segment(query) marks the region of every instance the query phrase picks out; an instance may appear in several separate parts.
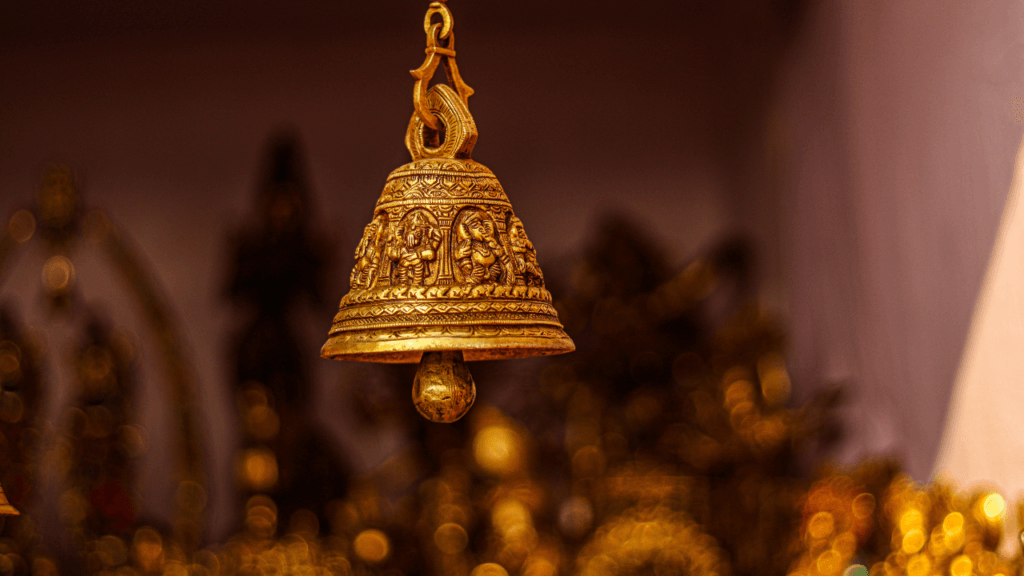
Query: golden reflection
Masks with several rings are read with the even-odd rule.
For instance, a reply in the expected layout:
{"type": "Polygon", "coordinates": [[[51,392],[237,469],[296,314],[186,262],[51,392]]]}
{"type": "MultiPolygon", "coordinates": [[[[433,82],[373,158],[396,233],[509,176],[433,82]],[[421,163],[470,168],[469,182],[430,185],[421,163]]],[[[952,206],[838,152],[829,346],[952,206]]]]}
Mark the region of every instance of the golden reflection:
{"type": "Polygon", "coordinates": [[[919,529],[921,528],[923,520],[923,516],[920,510],[914,509],[910,509],[900,516],[900,531],[905,534],[912,530],[919,529]]]}
{"type": "Polygon", "coordinates": [[[32,238],[36,228],[36,219],[29,210],[23,209],[14,213],[8,223],[7,232],[14,241],[20,244],[26,242],[32,238]]]}
{"type": "Polygon", "coordinates": [[[276,486],[278,479],[278,468],[276,456],[270,449],[260,447],[247,449],[242,453],[240,458],[239,475],[241,480],[254,491],[260,492],[269,490],[276,486]]]}
{"type": "Polygon", "coordinates": [[[942,526],[947,535],[954,535],[960,533],[964,524],[964,516],[959,512],[950,512],[943,520],[942,526]]]}
{"type": "Polygon", "coordinates": [[[132,547],[133,555],[144,571],[154,571],[160,568],[163,558],[163,540],[159,532],[148,527],[144,527],[137,530],[134,535],[132,547]]]}
{"type": "Polygon", "coordinates": [[[871,516],[874,511],[876,502],[874,495],[870,493],[861,493],[854,500],[852,510],[855,517],[859,519],[865,519],[871,516]]]}
{"type": "Polygon", "coordinates": [[[927,576],[931,569],[931,563],[927,555],[921,554],[917,554],[908,559],[906,566],[907,576],[927,576]]]}
{"type": "Polygon", "coordinates": [[[827,512],[819,512],[813,516],[808,524],[808,534],[813,538],[824,538],[833,532],[834,524],[834,519],[831,513],[827,512]]]}
{"type": "Polygon", "coordinates": [[[904,553],[913,554],[919,551],[925,545],[925,537],[922,531],[918,529],[912,529],[904,535],[901,546],[904,553]]]}
{"type": "Polygon", "coordinates": [[[950,572],[951,576],[971,576],[973,568],[973,561],[966,555],[961,555],[954,559],[950,566],[950,572]]]}
{"type": "Polygon", "coordinates": [[[499,501],[493,506],[491,516],[493,526],[503,533],[506,532],[514,526],[531,522],[532,520],[530,513],[524,505],[518,500],[512,498],[508,498],[499,501]]]}
{"type": "Polygon", "coordinates": [[[446,554],[456,554],[465,549],[468,543],[468,536],[465,530],[461,525],[449,522],[438,527],[434,534],[434,543],[440,551],[446,554]]]}
{"type": "Polygon", "coordinates": [[[353,543],[353,549],[358,556],[365,561],[375,563],[383,561],[388,555],[390,551],[390,544],[386,535],[381,531],[374,529],[368,529],[358,534],[353,543]]]}
{"type": "Polygon", "coordinates": [[[503,476],[511,474],[521,469],[524,457],[521,439],[515,431],[505,426],[488,426],[483,428],[477,433],[473,443],[473,451],[476,462],[483,470],[494,475],[503,476]]]}
{"type": "Polygon", "coordinates": [[[994,493],[985,497],[982,507],[985,516],[992,520],[1001,519],[1006,509],[1005,501],[1001,495],[994,493]]]}
{"type": "Polygon", "coordinates": [[[55,294],[64,293],[68,291],[73,287],[75,278],[75,272],[73,264],[67,257],[60,255],[50,257],[44,264],[42,271],[42,281],[44,288],[48,293],[55,294]]]}
{"type": "Polygon", "coordinates": [[[472,571],[470,576],[508,576],[508,572],[500,565],[495,563],[485,563],[477,566],[472,571]]]}

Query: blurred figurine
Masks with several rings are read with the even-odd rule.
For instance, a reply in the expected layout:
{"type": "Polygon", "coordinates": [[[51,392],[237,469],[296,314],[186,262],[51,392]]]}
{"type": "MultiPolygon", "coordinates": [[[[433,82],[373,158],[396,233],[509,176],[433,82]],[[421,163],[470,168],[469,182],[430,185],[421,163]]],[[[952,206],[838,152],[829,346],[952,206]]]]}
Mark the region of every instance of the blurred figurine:
{"type": "MultiPolygon", "coordinates": [[[[301,343],[296,328],[294,314],[303,302],[315,306],[323,303],[322,293],[328,258],[325,241],[312,231],[310,198],[298,144],[293,136],[279,135],[270,145],[265,172],[257,195],[257,219],[236,237],[227,294],[242,318],[233,338],[230,362],[234,369],[234,384],[245,442],[236,464],[237,478],[244,502],[254,495],[265,495],[273,500],[276,512],[286,518],[301,510],[311,510],[325,520],[324,505],[345,492],[348,477],[334,447],[313,422],[309,362],[317,358],[315,347],[301,343]]],[[[369,239],[361,245],[364,253],[377,250],[380,228],[368,228],[369,239]]],[[[373,284],[377,271],[364,266],[352,281],[373,284]]]]}

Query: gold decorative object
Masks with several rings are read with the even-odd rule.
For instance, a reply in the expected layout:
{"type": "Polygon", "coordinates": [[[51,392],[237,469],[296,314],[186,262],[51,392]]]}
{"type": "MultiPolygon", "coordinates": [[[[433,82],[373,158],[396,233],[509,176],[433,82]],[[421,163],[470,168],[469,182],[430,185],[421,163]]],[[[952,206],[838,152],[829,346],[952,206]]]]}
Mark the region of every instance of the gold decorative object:
{"type": "Polygon", "coordinates": [[[20,515],[20,512],[13,506],[9,502],[3,490],[0,486],[0,516],[20,515]]]}
{"type": "Polygon", "coordinates": [[[559,321],[537,261],[535,250],[495,175],[470,157],[479,133],[466,103],[473,90],[463,82],[456,65],[452,14],[443,2],[432,2],[423,23],[427,36],[426,61],[413,74],[415,110],[404,138],[413,160],[391,173],[356,252],[349,293],[343,297],[321,356],[342,360],[396,363],[421,362],[413,390],[413,400],[421,414],[434,422],[453,422],[465,414],[475,401],[475,386],[464,361],[516,358],[566,353],[575,349],[559,321]],[[426,88],[442,61],[452,86],[441,84],[426,88]]]}

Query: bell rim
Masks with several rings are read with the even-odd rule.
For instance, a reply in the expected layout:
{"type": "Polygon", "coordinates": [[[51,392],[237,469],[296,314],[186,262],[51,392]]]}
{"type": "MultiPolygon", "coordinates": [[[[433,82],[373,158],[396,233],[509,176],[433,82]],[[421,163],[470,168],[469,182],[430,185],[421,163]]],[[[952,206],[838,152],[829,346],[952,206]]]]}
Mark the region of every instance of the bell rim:
{"type": "Polygon", "coordinates": [[[424,352],[459,350],[463,352],[465,361],[501,360],[558,355],[575,351],[575,345],[571,338],[559,329],[561,335],[553,337],[495,336],[454,336],[448,335],[420,336],[408,338],[385,338],[351,342],[346,340],[347,333],[332,335],[322,347],[321,354],[323,358],[343,361],[399,364],[418,363],[424,352]]]}

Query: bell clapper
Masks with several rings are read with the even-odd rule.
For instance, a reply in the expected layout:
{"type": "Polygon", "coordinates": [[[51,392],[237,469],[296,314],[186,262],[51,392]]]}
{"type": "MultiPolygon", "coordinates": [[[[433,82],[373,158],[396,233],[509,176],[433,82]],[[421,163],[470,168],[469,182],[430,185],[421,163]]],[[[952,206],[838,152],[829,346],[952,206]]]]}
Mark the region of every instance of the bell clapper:
{"type": "Polygon", "coordinates": [[[412,390],[412,400],[419,413],[429,420],[439,423],[451,423],[457,421],[469,411],[475,400],[476,394],[475,385],[461,350],[456,351],[424,352],[414,379],[412,390]]]}

